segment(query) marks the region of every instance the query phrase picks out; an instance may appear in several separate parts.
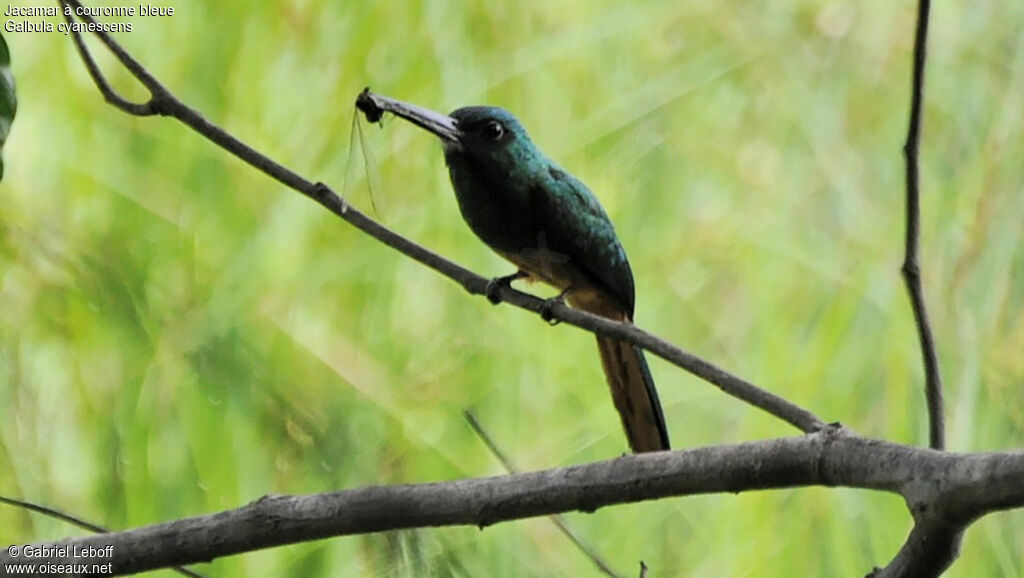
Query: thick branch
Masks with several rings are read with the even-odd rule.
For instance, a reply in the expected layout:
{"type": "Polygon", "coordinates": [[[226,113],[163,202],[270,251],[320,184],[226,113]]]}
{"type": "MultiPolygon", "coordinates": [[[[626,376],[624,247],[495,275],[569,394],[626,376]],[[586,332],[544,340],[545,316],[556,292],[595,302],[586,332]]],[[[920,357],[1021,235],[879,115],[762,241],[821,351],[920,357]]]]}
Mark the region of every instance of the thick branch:
{"type": "Polygon", "coordinates": [[[918,162],[927,36],[930,5],[930,0],[919,0],[916,28],[909,127],[906,141],[903,149],[906,161],[906,221],[905,256],[902,273],[911,302],[922,353],[926,380],[925,386],[930,428],[930,448],[945,449],[945,423],[944,419],[942,382],[937,354],[923,293],[918,260],[920,229],[919,166],[918,162]]]}
{"type": "MultiPolygon", "coordinates": [[[[630,455],[607,461],[530,473],[427,484],[361,488],[317,495],[265,497],[242,508],[115,533],[72,539],[58,543],[84,548],[112,545],[114,574],[131,573],[174,565],[189,564],[247,551],[327,537],[419,527],[470,525],[482,527],[498,522],[572,511],[592,512],[604,506],[677,496],[818,485],[854,487],[900,493],[912,505],[924,500],[937,507],[929,518],[941,523],[959,525],[987,511],[1024,505],[1024,486],[1016,482],[1024,477],[1024,451],[957,455],[862,438],[833,427],[807,436],[695,449],[683,452],[660,452],[630,455]],[[984,497],[990,483],[1006,491],[997,504],[984,497]]],[[[0,553],[0,564],[21,562],[88,563],[59,555],[44,559],[11,556],[7,551],[0,553]]],[[[909,560],[921,553],[918,541],[928,545],[927,525],[913,535],[907,564],[928,564],[909,560]]],[[[883,576],[926,576],[935,574],[890,573],[883,576]]]]}
{"type": "Polygon", "coordinates": [[[930,519],[926,521],[917,520],[909,537],[895,558],[885,568],[877,569],[869,574],[868,578],[927,578],[940,576],[955,560],[959,554],[961,543],[966,524],[949,524],[939,519],[930,519]]]}
{"type": "MultiPolygon", "coordinates": [[[[160,114],[173,117],[272,178],[314,200],[336,215],[374,238],[457,282],[471,294],[485,295],[488,280],[392,231],[349,205],[327,186],[321,183],[313,183],[247,145],[209,121],[179,100],[103,31],[95,31],[103,43],[112,50],[118,59],[153,94],[150,102],[142,104],[131,103],[113,93],[100,72],[78,32],[73,32],[78,49],[97,85],[111,104],[130,114],[137,115],[160,114]]],[[[804,432],[818,431],[826,424],[809,411],[752,384],[631,324],[617,322],[561,305],[547,308],[552,318],[592,332],[616,337],[639,346],[683,369],[717,386],[724,392],[776,416],[804,432]]],[[[508,287],[502,287],[498,294],[502,301],[541,314],[545,301],[508,287]]],[[[80,6],[79,0],[59,0],[74,6],[80,6]]],[[[83,21],[93,22],[92,17],[82,16],[83,21]]]]}
{"type": "MultiPolygon", "coordinates": [[[[23,500],[16,499],[4,496],[0,496],[0,503],[38,513],[48,517],[54,518],[93,532],[101,534],[109,533],[109,530],[77,517],[45,506],[23,500]]],[[[186,568],[176,566],[169,569],[179,574],[193,578],[203,578],[203,576],[186,568]]]]}

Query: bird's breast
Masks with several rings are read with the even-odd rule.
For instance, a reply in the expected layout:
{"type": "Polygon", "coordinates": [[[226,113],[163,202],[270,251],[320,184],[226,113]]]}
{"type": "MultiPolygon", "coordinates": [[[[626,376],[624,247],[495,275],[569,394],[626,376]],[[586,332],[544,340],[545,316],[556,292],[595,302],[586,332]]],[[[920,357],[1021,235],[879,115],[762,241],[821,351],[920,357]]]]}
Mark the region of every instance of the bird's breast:
{"type": "Polygon", "coordinates": [[[515,253],[538,246],[538,238],[541,233],[540,216],[535,214],[527,192],[516,186],[512,176],[485,171],[471,164],[449,160],[449,170],[460,212],[472,231],[492,249],[501,253],[515,253]]]}

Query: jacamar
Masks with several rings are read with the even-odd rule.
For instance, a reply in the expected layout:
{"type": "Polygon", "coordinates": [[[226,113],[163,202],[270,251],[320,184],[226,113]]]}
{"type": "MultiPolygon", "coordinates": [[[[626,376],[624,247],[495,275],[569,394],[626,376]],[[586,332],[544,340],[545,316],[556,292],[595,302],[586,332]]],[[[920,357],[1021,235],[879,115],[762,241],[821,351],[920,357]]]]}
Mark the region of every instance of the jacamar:
{"type": "MultiPolygon", "coordinates": [[[[572,307],[618,321],[632,322],[635,297],[632,270],[610,220],[595,196],[587,187],[544,155],[533,143],[524,128],[512,114],[502,108],[476,105],[455,110],[449,116],[364,91],[356,102],[371,121],[378,120],[383,110],[389,111],[435,134],[442,142],[445,159],[460,211],[472,231],[493,250],[519,268],[518,273],[494,280],[487,293],[493,297],[494,283],[507,283],[515,279],[541,280],[557,288],[572,307]]],[[[670,449],[668,435],[654,383],[642,351],[631,344],[597,334],[597,342],[603,369],[632,451],[641,452],[670,449]]]]}

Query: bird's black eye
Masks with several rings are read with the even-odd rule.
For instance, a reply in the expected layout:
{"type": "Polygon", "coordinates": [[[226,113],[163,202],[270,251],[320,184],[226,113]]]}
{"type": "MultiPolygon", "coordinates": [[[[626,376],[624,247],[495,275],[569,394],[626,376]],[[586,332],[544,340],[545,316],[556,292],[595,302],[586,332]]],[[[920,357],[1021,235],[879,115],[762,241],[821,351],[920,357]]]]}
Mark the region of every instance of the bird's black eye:
{"type": "Polygon", "coordinates": [[[491,121],[483,126],[482,133],[484,137],[492,141],[498,141],[505,135],[506,131],[505,127],[500,123],[496,121],[491,121]]]}

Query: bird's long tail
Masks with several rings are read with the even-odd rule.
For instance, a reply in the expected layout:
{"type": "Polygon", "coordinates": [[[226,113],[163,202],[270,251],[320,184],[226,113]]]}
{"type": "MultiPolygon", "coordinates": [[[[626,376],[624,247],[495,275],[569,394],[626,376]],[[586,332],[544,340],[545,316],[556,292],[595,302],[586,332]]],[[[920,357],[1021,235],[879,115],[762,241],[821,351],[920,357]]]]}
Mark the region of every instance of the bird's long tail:
{"type": "Polygon", "coordinates": [[[603,368],[611,391],[615,406],[619,413],[630,446],[635,453],[670,449],[667,429],[653,379],[642,351],[631,344],[599,335],[597,341],[603,368]]]}

